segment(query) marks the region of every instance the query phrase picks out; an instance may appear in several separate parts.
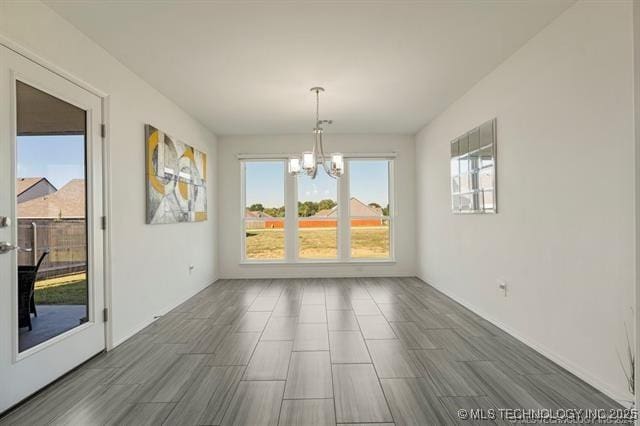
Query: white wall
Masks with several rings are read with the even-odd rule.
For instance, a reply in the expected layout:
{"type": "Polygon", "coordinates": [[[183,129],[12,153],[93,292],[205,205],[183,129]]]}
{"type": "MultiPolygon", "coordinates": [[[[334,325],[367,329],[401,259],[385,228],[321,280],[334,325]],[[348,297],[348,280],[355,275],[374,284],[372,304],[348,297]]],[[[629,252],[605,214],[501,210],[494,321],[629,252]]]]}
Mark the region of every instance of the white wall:
{"type": "Polygon", "coordinates": [[[109,95],[109,135],[112,170],[111,174],[112,208],[109,223],[112,241],[112,256],[113,310],[111,314],[113,338],[116,345],[150,322],[154,316],[161,314],[216,280],[216,137],[182,110],[126,68],[114,58],[43,4],[36,2],[0,2],[0,34],[28,49],[66,71],[109,95]],[[145,166],[144,123],[149,123],[209,154],[209,180],[208,184],[209,220],[205,222],[170,225],[145,225],[145,166]],[[195,270],[189,275],[188,264],[194,264],[195,270]]]}
{"type": "Polygon", "coordinates": [[[227,278],[355,276],[413,276],[415,272],[414,227],[415,213],[414,190],[415,186],[414,141],[411,136],[395,135],[338,135],[327,133],[325,137],[326,152],[339,151],[345,153],[380,153],[397,152],[397,158],[395,163],[396,179],[396,244],[395,248],[396,260],[395,264],[334,264],[327,265],[263,264],[241,265],[241,201],[240,164],[237,154],[294,154],[310,149],[312,141],[311,135],[235,136],[220,137],[218,147],[219,185],[218,189],[219,223],[219,259],[220,277],[227,278]]]}
{"type": "Polygon", "coordinates": [[[631,1],[611,2],[580,2],[576,3],[416,135],[418,252],[417,269],[420,277],[500,325],[614,397],[631,400],[616,352],[625,353],[624,325],[633,323],[635,263],[632,25],[631,1]],[[498,136],[498,215],[454,215],[450,212],[449,141],[472,127],[497,116],[498,136]],[[510,292],[505,299],[497,289],[496,278],[507,279],[510,292]]]}

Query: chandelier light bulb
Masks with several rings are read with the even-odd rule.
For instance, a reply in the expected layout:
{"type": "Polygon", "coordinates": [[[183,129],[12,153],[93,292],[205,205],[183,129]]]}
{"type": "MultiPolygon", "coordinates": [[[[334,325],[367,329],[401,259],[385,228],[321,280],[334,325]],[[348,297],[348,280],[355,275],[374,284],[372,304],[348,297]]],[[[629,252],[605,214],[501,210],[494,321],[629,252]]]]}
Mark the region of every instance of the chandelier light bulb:
{"type": "Polygon", "coordinates": [[[300,159],[296,157],[289,159],[288,170],[289,174],[295,175],[299,174],[301,170],[301,166],[300,159]]]}
{"type": "Polygon", "coordinates": [[[316,165],[316,163],[315,156],[313,152],[304,152],[302,155],[302,168],[308,171],[313,169],[316,165]]]}
{"type": "Polygon", "coordinates": [[[336,176],[340,176],[343,174],[344,170],[344,159],[342,154],[340,153],[334,153],[332,154],[331,155],[331,169],[332,173],[336,176]]]}

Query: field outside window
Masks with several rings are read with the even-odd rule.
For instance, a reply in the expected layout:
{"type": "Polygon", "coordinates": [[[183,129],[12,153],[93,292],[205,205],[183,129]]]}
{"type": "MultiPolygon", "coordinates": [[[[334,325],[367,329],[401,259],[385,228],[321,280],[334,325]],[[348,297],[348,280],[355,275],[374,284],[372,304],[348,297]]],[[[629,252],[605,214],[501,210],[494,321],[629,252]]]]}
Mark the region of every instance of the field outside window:
{"type": "Polygon", "coordinates": [[[249,260],[283,260],[285,256],[285,187],[284,161],[253,161],[244,163],[245,200],[244,213],[244,238],[245,258],[249,260]]]}
{"type": "Polygon", "coordinates": [[[350,160],[349,165],[349,174],[350,202],[349,206],[350,224],[350,238],[351,258],[358,259],[390,259],[390,223],[389,181],[390,160],[382,160],[350,160]]]}
{"type": "Polygon", "coordinates": [[[307,176],[300,176],[297,181],[298,187],[298,257],[302,259],[338,259],[338,199],[337,195],[338,181],[320,171],[314,180],[307,176]]]}

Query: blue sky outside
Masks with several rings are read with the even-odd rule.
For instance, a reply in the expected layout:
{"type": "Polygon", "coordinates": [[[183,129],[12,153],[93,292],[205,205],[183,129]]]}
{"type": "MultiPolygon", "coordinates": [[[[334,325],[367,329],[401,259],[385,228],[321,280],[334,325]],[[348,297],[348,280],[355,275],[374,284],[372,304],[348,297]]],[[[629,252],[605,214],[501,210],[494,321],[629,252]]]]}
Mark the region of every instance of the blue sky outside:
{"type": "Polygon", "coordinates": [[[284,206],[284,174],[285,172],[284,163],[280,161],[266,161],[262,162],[245,162],[245,192],[246,206],[248,207],[254,204],[261,204],[266,208],[275,208],[284,206]]]}
{"type": "Polygon", "coordinates": [[[337,181],[329,176],[321,169],[319,169],[316,178],[312,180],[309,176],[303,175],[299,176],[297,181],[298,189],[298,201],[303,202],[309,201],[316,202],[326,199],[330,199],[337,203],[337,181]]]}
{"type": "MultiPolygon", "coordinates": [[[[17,138],[18,177],[46,177],[56,188],[60,188],[73,179],[83,179],[85,175],[84,135],[62,135],[60,136],[21,136],[17,138]]],[[[259,202],[266,207],[279,207],[284,205],[284,183],[285,163],[276,161],[270,162],[246,162],[246,196],[247,206],[259,202]]],[[[388,204],[388,161],[372,160],[351,160],[350,165],[350,194],[367,204],[374,202],[384,207],[388,204]]],[[[306,176],[299,176],[298,181],[298,197],[300,201],[319,201],[325,199],[337,200],[337,183],[320,169],[315,181],[306,176]]]]}
{"type": "MultiPolygon", "coordinates": [[[[247,207],[257,203],[262,204],[265,208],[280,207],[284,205],[284,185],[285,163],[278,161],[266,162],[247,162],[245,178],[246,184],[246,203],[247,207]]],[[[389,165],[388,160],[351,160],[350,165],[350,194],[367,204],[376,202],[384,208],[388,203],[389,165]]],[[[298,201],[319,201],[325,199],[337,200],[337,184],[335,180],[327,176],[323,170],[319,170],[315,181],[306,176],[298,176],[298,201]]]]}
{"type": "Polygon", "coordinates": [[[17,136],[17,177],[46,177],[55,187],[59,189],[71,180],[85,178],[85,158],[84,135],[58,135],[54,136],[17,136]]]}
{"type": "Polygon", "coordinates": [[[349,162],[349,175],[350,180],[349,184],[351,197],[355,197],[366,204],[376,203],[385,208],[389,202],[389,160],[353,160],[349,162]]]}

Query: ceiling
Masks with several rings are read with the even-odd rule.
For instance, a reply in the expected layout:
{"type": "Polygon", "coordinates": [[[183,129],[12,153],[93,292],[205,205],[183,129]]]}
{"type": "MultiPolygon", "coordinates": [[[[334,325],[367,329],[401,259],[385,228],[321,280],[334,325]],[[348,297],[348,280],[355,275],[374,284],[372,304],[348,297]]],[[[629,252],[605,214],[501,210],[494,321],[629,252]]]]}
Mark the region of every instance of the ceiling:
{"type": "Polygon", "coordinates": [[[321,99],[321,117],[335,120],[327,131],[338,133],[415,133],[572,4],[574,0],[466,1],[258,1],[151,1],[45,0],[47,4],[127,66],[217,134],[270,134],[307,132],[313,127],[314,96],[308,89],[318,84],[327,88],[321,99]]]}

